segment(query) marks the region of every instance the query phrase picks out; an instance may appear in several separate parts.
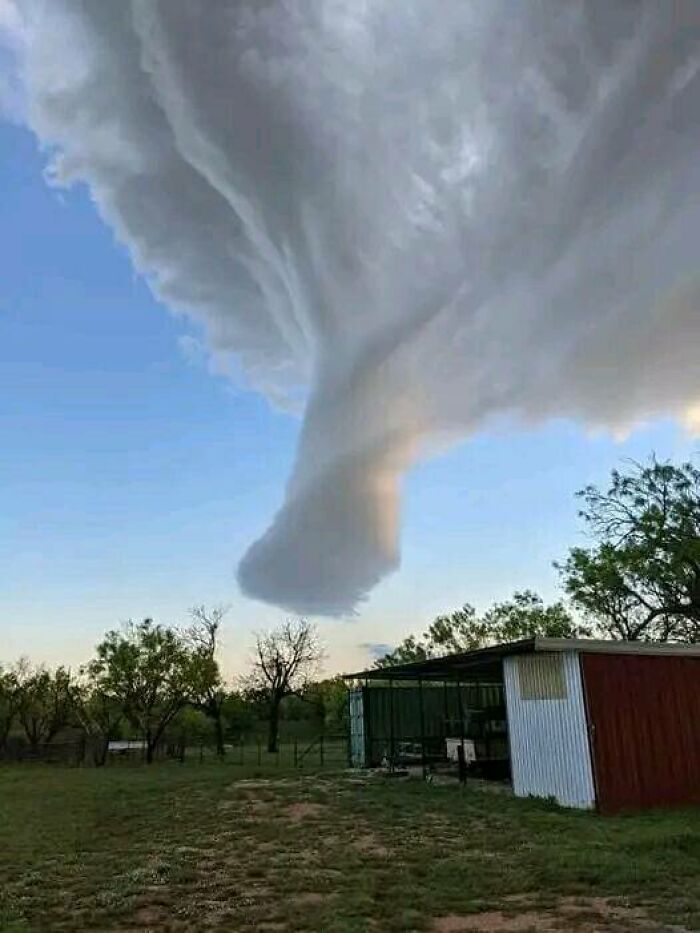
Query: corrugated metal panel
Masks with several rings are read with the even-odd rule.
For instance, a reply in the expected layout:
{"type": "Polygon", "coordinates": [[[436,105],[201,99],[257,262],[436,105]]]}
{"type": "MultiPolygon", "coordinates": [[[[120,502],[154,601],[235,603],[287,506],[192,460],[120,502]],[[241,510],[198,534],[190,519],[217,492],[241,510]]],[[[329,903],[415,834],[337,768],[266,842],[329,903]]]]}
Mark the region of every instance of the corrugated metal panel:
{"type": "Polygon", "coordinates": [[[539,677],[541,681],[538,695],[552,696],[552,684],[559,685],[561,679],[550,671],[532,669],[532,655],[512,656],[504,659],[504,679],[508,717],[512,780],[515,795],[521,796],[553,797],[562,805],[583,808],[596,806],[579,661],[575,651],[555,654],[536,656],[551,658],[550,664],[560,664],[565,687],[564,697],[545,699],[525,699],[521,691],[521,679],[527,685],[526,696],[533,696],[532,683],[539,677]]]}
{"type": "Polygon", "coordinates": [[[363,688],[356,688],[348,691],[349,726],[351,766],[359,768],[367,767],[366,752],[365,718],[363,692],[363,688]]]}
{"type": "Polygon", "coordinates": [[[606,813],[626,809],[700,802],[700,657],[648,657],[636,655],[583,654],[582,664],[589,718],[592,726],[594,768],[600,809],[606,813]]]}

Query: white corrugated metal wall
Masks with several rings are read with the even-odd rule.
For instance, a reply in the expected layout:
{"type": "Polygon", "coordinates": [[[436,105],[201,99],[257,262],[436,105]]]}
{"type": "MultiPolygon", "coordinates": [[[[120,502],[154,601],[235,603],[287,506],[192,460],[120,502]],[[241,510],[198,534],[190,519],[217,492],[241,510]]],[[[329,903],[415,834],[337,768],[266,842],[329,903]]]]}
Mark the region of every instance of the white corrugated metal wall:
{"type": "Polygon", "coordinates": [[[571,807],[590,808],[595,806],[595,793],[589,746],[579,658],[576,652],[513,655],[504,659],[504,680],[507,709],[513,789],[516,796],[554,797],[560,804],[571,807]]]}
{"type": "Polygon", "coordinates": [[[366,755],[364,692],[362,686],[348,690],[348,700],[350,743],[350,755],[352,767],[363,768],[367,766],[366,755]]]}

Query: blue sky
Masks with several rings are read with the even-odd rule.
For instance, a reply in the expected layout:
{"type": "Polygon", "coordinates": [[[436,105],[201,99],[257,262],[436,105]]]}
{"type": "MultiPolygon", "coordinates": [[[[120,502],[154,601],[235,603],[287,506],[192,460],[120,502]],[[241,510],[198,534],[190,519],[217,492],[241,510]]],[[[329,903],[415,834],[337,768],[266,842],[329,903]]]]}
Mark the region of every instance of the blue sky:
{"type": "MultiPolygon", "coordinates": [[[[10,661],[22,653],[48,663],[85,661],[102,632],[128,618],[152,615],[163,621],[185,622],[188,606],[199,603],[231,603],[224,649],[229,672],[244,668],[254,629],[275,624],[279,611],[241,597],[233,572],[247,545],[264,529],[281,500],[299,432],[297,420],[273,410],[260,397],[230,384],[184,353],[179,341],[188,326],[157,303],[97,214],[85,189],[56,192],[42,180],[44,160],[31,133],[8,124],[0,125],[0,557],[0,660],[10,661]]],[[[527,431],[504,426],[468,440],[447,454],[413,470],[405,482],[401,570],[380,585],[355,619],[318,622],[328,648],[327,669],[351,669],[369,660],[363,644],[396,641],[411,631],[420,631],[435,614],[470,600],[481,607],[526,586],[555,598],[557,578],[550,564],[579,538],[574,490],[589,482],[602,482],[623,457],[688,457],[698,444],[673,424],[659,423],[640,430],[622,443],[602,435],[592,437],[573,424],[557,423],[527,431]]]]}

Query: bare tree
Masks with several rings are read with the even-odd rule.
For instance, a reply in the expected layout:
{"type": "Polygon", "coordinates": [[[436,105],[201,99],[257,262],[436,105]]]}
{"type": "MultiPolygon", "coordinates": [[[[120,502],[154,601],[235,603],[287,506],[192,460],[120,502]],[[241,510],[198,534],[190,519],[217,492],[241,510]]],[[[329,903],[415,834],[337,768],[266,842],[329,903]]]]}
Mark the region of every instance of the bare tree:
{"type": "Polygon", "coordinates": [[[249,688],[265,697],[267,707],[269,727],[268,738],[268,752],[277,752],[279,727],[280,705],[286,696],[301,693],[317,670],[324,654],[316,628],[305,619],[287,621],[273,630],[256,634],[256,650],[249,688]]]}
{"type": "Polygon", "coordinates": [[[209,610],[203,605],[190,609],[192,623],[185,634],[194,654],[194,659],[192,683],[192,704],[212,719],[214,725],[217,754],[222,758],[225,752],[222,711],[227,695],[216,657],[220,628],[224,617],[229,610],[228,606],[216,606],[209,610]]]}

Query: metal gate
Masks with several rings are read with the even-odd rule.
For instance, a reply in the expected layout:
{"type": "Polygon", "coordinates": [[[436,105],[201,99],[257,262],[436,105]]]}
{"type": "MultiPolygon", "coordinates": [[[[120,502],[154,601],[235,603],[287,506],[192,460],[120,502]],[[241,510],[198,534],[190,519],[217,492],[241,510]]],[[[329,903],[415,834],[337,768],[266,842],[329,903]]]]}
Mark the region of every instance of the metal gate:
{"type": "Polygon", "coordinates": [[[581,655],[588,713],[598,808],[603,812],[700,802],[700,658],[591,654],[581,655]]]}

